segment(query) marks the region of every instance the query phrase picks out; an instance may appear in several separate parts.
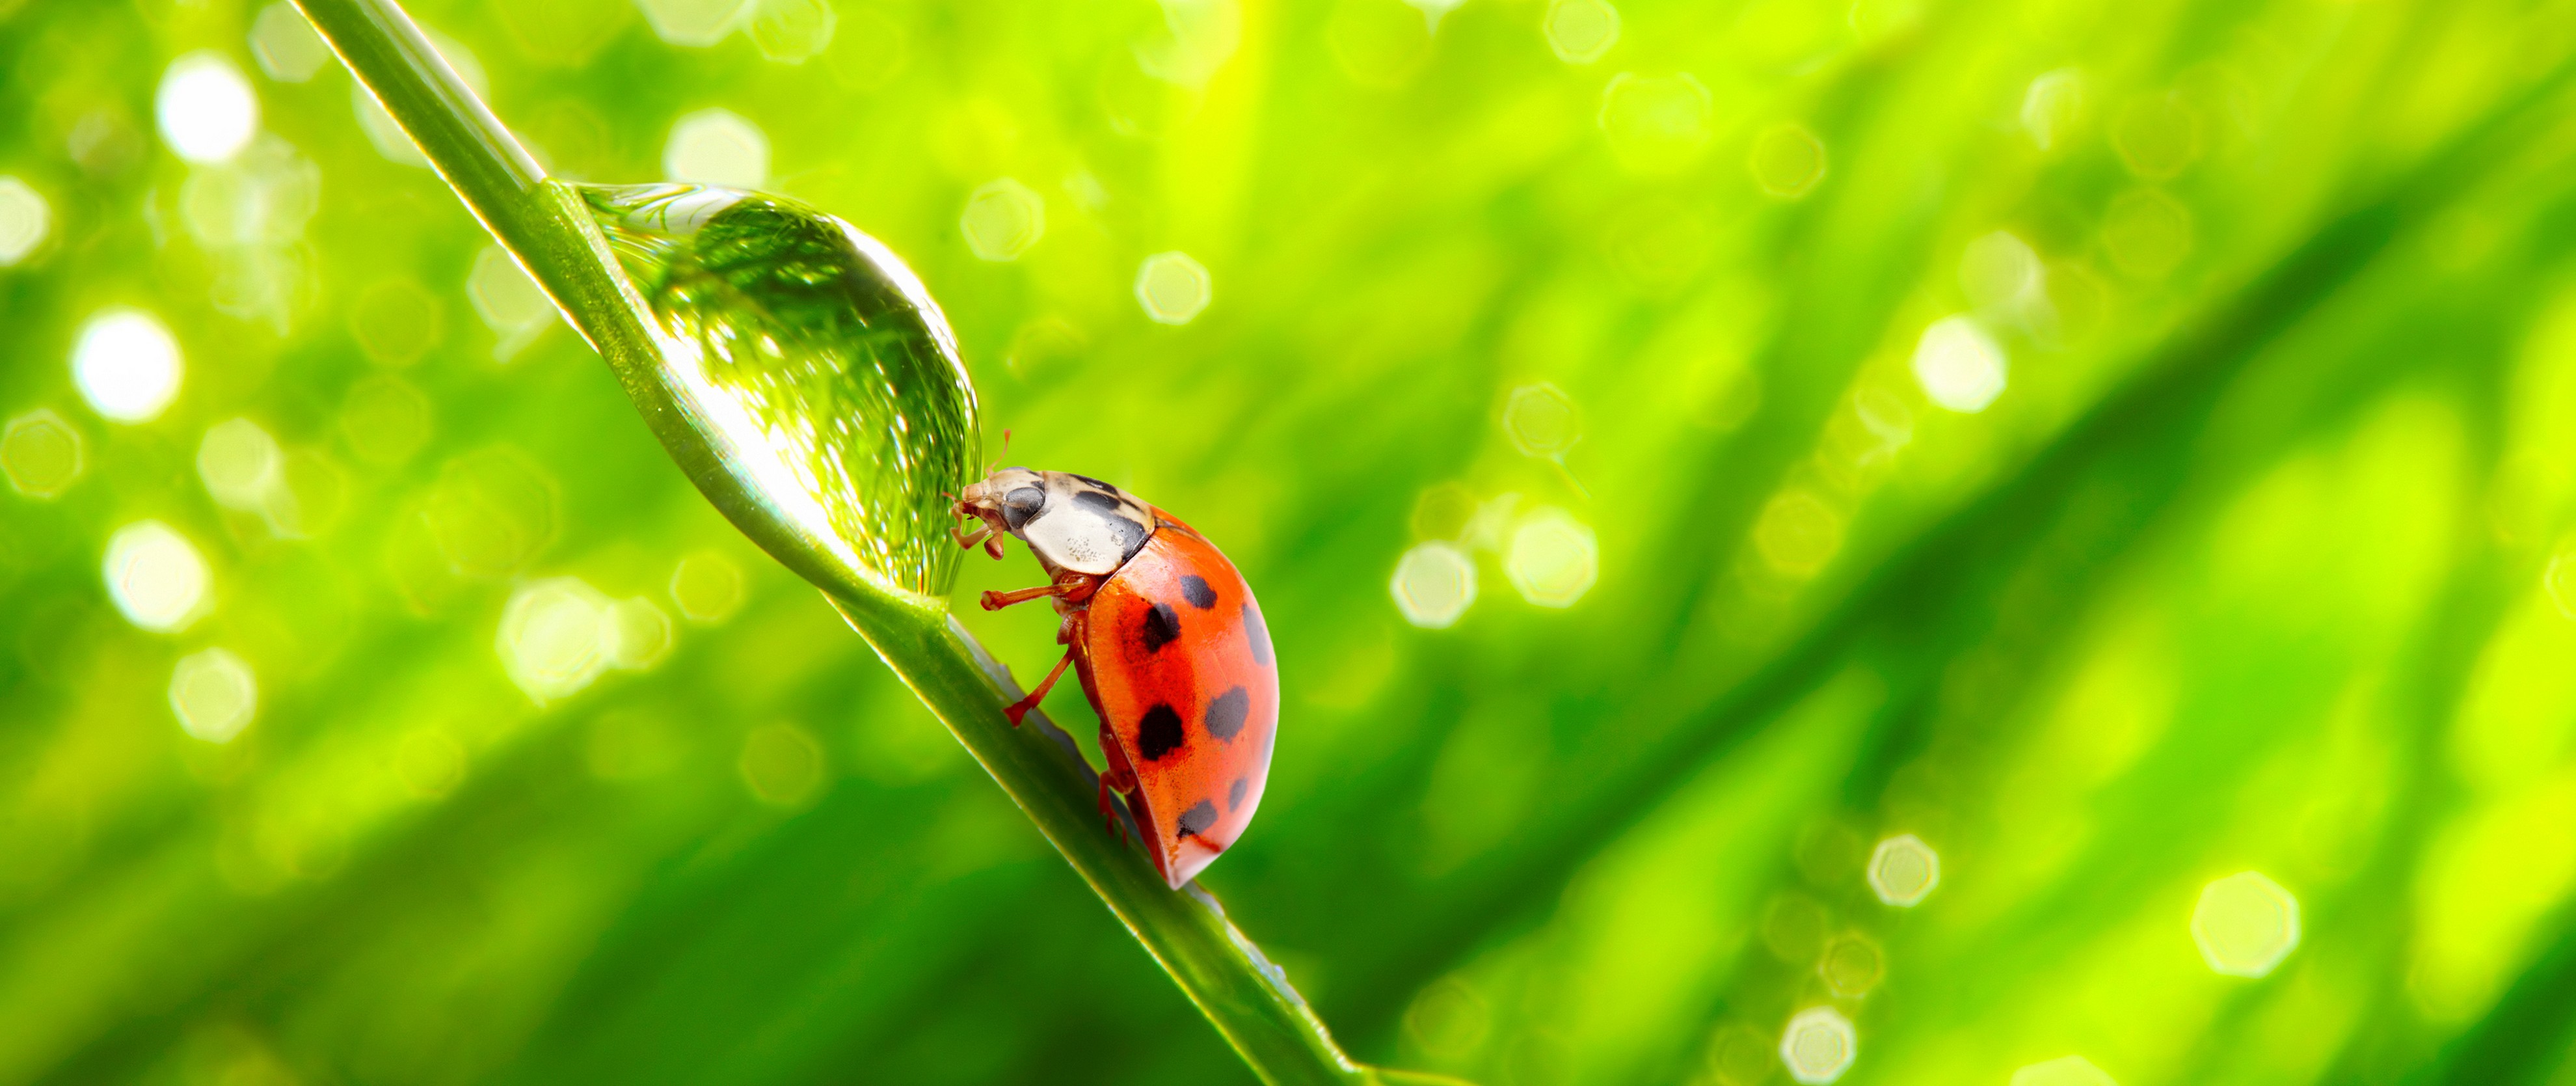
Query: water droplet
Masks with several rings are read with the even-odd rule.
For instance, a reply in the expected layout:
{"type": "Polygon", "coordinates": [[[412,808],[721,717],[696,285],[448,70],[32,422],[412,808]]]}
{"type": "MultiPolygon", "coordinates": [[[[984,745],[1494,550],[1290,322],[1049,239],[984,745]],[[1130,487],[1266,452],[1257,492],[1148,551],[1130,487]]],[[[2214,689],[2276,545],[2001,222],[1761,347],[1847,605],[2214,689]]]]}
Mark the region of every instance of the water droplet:
{"type": "Polygon", "coordinates": [[[1780,1057],[1795,1081],[1813,1086],[1835,1082],[1850,1068],[1856,1058],[1857,1038],[1852,1022],[1831,1007],[1814,1007],[1793,1017],[1784,1031],[1780,1045],[1780,1057]]]}
{"type": "Polygon", "coordinates": [[[156,95],[155,112],[160,132],[175,154],[192,163],[215,163],[227,160],[249,145],[258,128],[259,110],[257,97],[241,71],[218,52],[200,51],[176,59],[166,70],[156,95]]]}
{"type": "Polygon", "coordinates": [[[84,443],[78,431],[51,409],[40,409],[11,419],[0,433],[0,473],[5,473],[14,489],[24,496],[43,499],[57,496],[77,481],[85,468],[84,443]]]}
{"type": "Polygon", "coordinates": [[[283,82],[302,83],[313,77],[331,57],[328,47],[303,16],[288,2],[279,0],[261,9],[252,26],[248,43],[261,69],[272,78],[283,82]]]}
{"type": "Polygon", "coordinates": [[[2256,979],[2268,975],[2298,946],[2302,935],[2298,900],[2274,881],[2257,871],[2245,871],[2212,881],[2202,890],[2191,919],[2191,932],[2207,964],[2215,973],[2256,979]]]}
{"type": "Polygon", "coordinates": [[[254,673],[238,656],[218,646],[192,654],[177,661],[167,692],[168,700],[184,731],[197,739],[216,744],[228,743],[250,724],[257,711],[257,685],[254,673]]]}
{"type": "MultiPolygon", "coordinates": [[[[657,327],[661,356],[654,380],[673,396],[726,475],[699,480],[753,537],[813,578],[856,574],[903,591],[935,595],[947,590],[961,553],[949,536],[952,497],[977,471],[976,399],[945,317],[911,269],[881,243],[842,221],[784,199],[736,190],[682,186],[587,188],[592,208],[657,327]]],[[[674,583],[684,613],[697,620],[712,612],[694,607],[674,583]]]]}
{"type": "Polygon", "coordinates": [[[1867,881],[1883,903],[1900,907],[1912,907],[1924,900],[1940,881],[1939,855],[1918,837],[1910,833],[1882,840],[1875,848],[1867,868],[1867,881]]]}
{"type": "Polygon", "coordinates": [[[1158,323],[1173,325],[1187,324],[1207,308],[1211,297],[1211,280],[1206,268],[1185,252],[1171,251],[1149,256],[1140,266],[1134,289],[1140,304],[1149,317],[1158,323]]]}
{"type": "Polygon", "coordinates": [[[50,207],[43,197],[24,181],[14,176],[0,175],[0,266],[15,266],[41,244],[50,232],[50,207]]]}
{"type": "Polygon", "coordinates": [[[1620,38],[1621,20],[1617,9],[1604,0],[1551,0],[1543,20],[1543,32],[1552,50],[1559,59],[1570,64],[1588,64],[1601,58],[1620,38]]]}
{"type": "Polygon", "coordinates": [[[72,364],[75,383],[91,406],[103,417],[122,423],[141,423],[157,417],[175,397],[181,381],[182,365],[178,345],[158,319],[139,310],[117,309],[98,314],[83,326],[74,349],[72,364]]]}

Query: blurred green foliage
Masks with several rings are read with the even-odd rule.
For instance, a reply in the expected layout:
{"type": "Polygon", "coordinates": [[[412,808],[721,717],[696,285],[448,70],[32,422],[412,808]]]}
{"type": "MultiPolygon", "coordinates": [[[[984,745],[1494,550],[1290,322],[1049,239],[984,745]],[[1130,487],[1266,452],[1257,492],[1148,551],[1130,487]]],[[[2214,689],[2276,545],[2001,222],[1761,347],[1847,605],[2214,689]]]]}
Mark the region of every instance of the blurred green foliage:
{"type": "MultiPolygon", "coordinates": [[[[1014,3],[776,0],[731,13],[679,0],[417,3],[556,173],[606,183],[725,171],[847,217],[906,255],[947,308],[1010,458],[1126,484],[1221,541],[1261,593],[1285,673],[1286,721],[1261,820],[1206,880],[1361,1056],[1523,1084],[1786,1082],[1778,1044],[1793,1014],[1830,1006],[1858,1038],[1845,1082],[1989,1082],[2073,1053],[2119,1082],[2570,1082],[2576,982],[2576,548],[2576,300],[2566,269],[2576,8],[2539,3],[1614,0],[1014,3]],[[2266,977],[2222,976],[2194,937],[2204,886],[2253,869],[2296,897],[2301,941],[2266,977]],[[1941,883],[1910,909],[1884,905],[1864,876],[1878,841],[1911,832],[1938,852],[1941,883]],[[1482,591],[1452,622],[1437,596],[1464,558],[1482,591]]],[[[437,179],[363,124],[348,80],[268,8],[227,0],[1,1],[0,184],[0,468],[0,1082],[1217,1082],[1248,1076],[1123,931],[819,598],[738,539],[673,470],[602,365],[540,308],[437,179]],[[187,163],[157,128],[156,91],[200,49],[248,75],[260,134],[222,162],[187,163]],[[72,364],[85,327],[120,306],[152,314],[185,361],[166,409],[129,373],[83,395],[72,364]]],[[[964,621],[1026,676],[1053,660],[1052,621],[970,611],[964,621]]],[[[970,565],[958,598],[1035,578],[1018,553],[970,565]]]]}

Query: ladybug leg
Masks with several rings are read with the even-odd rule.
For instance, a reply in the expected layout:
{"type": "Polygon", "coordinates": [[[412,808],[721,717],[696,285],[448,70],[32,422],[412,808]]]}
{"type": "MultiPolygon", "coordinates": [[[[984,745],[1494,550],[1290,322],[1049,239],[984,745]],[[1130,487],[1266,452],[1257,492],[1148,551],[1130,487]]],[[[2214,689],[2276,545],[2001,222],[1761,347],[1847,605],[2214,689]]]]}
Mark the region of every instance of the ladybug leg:
{"type": "Polygon", "coordinates": [[[1005,607],[1036,599],[1058,596],[1064,591],[1063,586],[1052,584],[1019,590],[1006,591],[986,590],[981,597],[981,606],[988,611],[1000,610],[1005,607]]]}
{"type": "Polygon", "coordinates": [[[1135,775],[1126,761],[1108,724],[1105,720],[1101,726],[1100,743],[1107,765],[1100,777],[1099,804],[1107,826],[1124,842],[1125,838],[1125,826],[1112,805],[1111,792],[1130,793],[1138,786],[1135,775]]]}
{"type": "Polygon", "coordinates": [[[1055,597],[1070,605],[1080,605],[1088,602],[1096,592],[1103,578],[1095,575],[1068,572],[1061,575],[1057,581],[1047,585],[1012,591],[988,590],[982,594],[980,602],[983,608],[989,611],[1040,598],[1055,597]]]}
{"type": "Polygon", "coordinates": [[[1069,649],[1043,681],[1027,696],[1005,708],[1005,714],[1012,726],[1019,726],[1027,713],[1038,705],[1060,678],[1074,657],[1074,652],[1069,649]]]}

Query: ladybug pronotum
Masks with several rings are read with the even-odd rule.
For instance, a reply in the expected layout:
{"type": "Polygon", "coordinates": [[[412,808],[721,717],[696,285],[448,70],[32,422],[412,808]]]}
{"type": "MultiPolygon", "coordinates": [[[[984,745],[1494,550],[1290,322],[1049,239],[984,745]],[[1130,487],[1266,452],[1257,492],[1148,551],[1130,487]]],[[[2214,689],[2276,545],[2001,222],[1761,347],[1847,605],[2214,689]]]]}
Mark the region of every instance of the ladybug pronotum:
{"type": "Polygon", "coordinates": [[[985,610],[1051,597],[1063,619],[1057,635],[1067,654],[1032,692],[1005,711],[1015,726],[1072,664],[1101,724],[1101,809],[1113,828],[1118,825],[1109,795],[1114,790],[1126,796],[1158,871],[1174,890],[1185,885],[1237,839],[1259,805],[1274,744],[1279,705],[1277,671],[1268,632],[1252,592],[1232,563],[1196,529],[1102,481],[1066,473],[1006,467],[961,491],[955,512],[982,525],[955,533],[959,544],[1002,558],[1005,535],[1025,541],[1050,579],[1046,586],[982,595],[985,610]]]}

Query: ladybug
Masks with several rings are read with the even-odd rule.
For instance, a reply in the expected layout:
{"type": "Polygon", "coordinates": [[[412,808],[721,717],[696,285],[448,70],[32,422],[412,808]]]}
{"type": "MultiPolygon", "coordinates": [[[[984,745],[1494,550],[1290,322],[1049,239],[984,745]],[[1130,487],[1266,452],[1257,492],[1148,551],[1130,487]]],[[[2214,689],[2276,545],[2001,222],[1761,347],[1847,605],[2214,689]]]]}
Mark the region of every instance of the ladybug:
{"type": "Polygon", "coordinates": [[[1259,806],[1272,753],[1280,701],[1272,643],[1251,589],[1231,562],[1197,530],[1111,485],[1079,474],[1004,467],[959,492],[956,515],[982,522],[975,530],[952,529],[959,544],[1001,558],[1006,535],[1024,541],[1050,579],[1045,586],[981,595],[986,611],[1047,597],[1063,617],[1057,639],[1067,654],[1032,692],[1005,711],[1015,727],[1072,665],[1101,722],[1100,743],[1107,769],[1101,776],[1100,805],[1113,830],[1120,826],[1109,800],[1113,789],[1127,798],[1158,872],[1178,890],[1237,840],[1259,806]]]}

